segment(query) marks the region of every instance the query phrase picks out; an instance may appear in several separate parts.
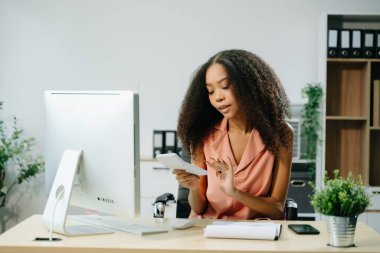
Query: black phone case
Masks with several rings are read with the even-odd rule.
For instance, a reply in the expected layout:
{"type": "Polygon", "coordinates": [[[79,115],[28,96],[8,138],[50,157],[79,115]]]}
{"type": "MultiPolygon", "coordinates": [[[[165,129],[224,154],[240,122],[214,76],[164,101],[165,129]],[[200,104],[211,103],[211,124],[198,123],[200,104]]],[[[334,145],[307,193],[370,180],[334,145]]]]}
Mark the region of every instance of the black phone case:
{"type": "Polygon", "coordinates": [[[289,224],[288,227],[296,233],[299,234],[319,234],[320,232],[319,230],[308,224],[289,224]]]}

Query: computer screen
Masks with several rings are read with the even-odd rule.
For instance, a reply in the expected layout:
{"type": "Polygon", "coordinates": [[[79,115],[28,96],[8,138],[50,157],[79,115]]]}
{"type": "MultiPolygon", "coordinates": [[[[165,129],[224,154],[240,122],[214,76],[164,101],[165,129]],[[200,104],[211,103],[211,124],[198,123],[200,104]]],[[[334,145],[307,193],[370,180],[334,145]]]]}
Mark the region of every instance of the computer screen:
{"type": "Polygon", "coordinates": [[[138,94],[131,91],[45,91],[45,174],[46,186],[50,194],[43,216],[45,227],[50,223],[51,217],[55,217],[54,223],[65,223],[67,212],[67,204],[119,216],[131,217],[140,214],[140,184],[139,157],[139,107],[138,94]],[[58,198],[60,191],[64,193],[58,198]]]}

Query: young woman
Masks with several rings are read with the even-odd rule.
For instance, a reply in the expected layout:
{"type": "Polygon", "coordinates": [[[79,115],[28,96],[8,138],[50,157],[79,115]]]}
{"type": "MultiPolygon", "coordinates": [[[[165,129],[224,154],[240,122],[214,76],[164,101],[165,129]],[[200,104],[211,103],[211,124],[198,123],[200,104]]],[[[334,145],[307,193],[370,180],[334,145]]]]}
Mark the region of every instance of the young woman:
{"type": "Polygon", "coordinates": [[[290,118],[288,98],[281,84],[273,70],[261,59],[254,54],[243,50],[227,50],[218,53],[212,57],[198,69],[194,76],[183,102],[179,117],[177,130],[184,148],[190,150],[193,164],[209,171],[208,175],[199,177],[185,172],[179,169],[173,171],[178,181],[182,186],[190,189],[189,200],[192,209],[190,217],[195,217],[219,219],[252,219],[264,217],[274,219],[283,219],[284,208],[289,182],[291,167],[293,139],[293,132],[289,124],[285,122],[286,117],[290,118]]]}

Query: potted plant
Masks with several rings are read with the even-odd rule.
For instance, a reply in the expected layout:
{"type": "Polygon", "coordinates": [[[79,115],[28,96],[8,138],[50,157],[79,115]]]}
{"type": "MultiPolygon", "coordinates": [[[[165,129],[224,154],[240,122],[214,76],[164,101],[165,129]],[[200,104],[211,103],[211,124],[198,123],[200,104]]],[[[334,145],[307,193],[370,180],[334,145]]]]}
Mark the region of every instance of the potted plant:
{"type": "MultiPolygon", "coordinates": [[[[0,119],[0,208],[5,207],[9,194],[15,185],[23,183],[24,181],[28,181],[39,173],[43,169],[44,165],[43,159],[40,157],[36,157],[32,155],[32,148],[35,144],[34,138],[25,138],[23,135],[23,129],[20,128],[17,123],[17,119],[13,116],[13,125],[9,130],[5,122],[0,119]],[[9,173],[10,176],[7,176],[7,171],[11,169],[17,169],[16,177],[12,178],[13,173],[9,173]]],[[[0,102],[0,113],[2,110],[2,102],[0,102]]]]}
{"type": "Polygon", "coordinates": [[[301,90],[302,97],[307,97],[307,103],[304,104],[300,114],[302,119],[301,124],[302,131],[301,132],[301,136],[305,143],[303,146],[303,152],[301,156],[304,159],[310,160],[309,167],[309,174],[311,178],[315,178],[315,162],[318,142],[319,140],[319,135],[318,133],[321,128],[321,102],[323,94],[323,89],[319,83],[309,83],[301,90]]]}
{"type": "Polygon", "coordinates": [[[312,185],[314,193],[310,198],[310,202],[316,212],[327,216],[327,221],[329,237],[329,245],[339,247],[349,247],[354,246],[354,237],[356,226],[358,216],[365,211],[370,204],[370,196],[367,194],[362,182],[360,175],[355,178],[350,171],[346,178],[339,176],[339,170],[334,170],[334,177],[329,179],[325,170],[324,181],[324,186],[319,189],[312,185]]]}

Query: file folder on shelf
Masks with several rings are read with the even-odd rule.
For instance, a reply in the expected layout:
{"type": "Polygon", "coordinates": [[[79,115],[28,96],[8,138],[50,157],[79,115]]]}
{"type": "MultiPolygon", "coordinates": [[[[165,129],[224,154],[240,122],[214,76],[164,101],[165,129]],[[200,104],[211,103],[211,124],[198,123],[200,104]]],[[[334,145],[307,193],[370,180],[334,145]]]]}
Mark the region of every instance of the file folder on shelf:
{"type": "Polygon", "coordinates": [[[177,134],[178,133],[174,130],[154,130],[153,133],[153,157],[155,158],[157,155],[169,153],[175,153],[179,154],[180,150],[181,152],[181,147],[178,147],[177,134]]]}
{"type": "Polygon", "coordinates": [[[161,130],[154,130],[153,133],[153,157],[155,157],[160,154],[163,154],[164,152],[164,144],[165,132],[161,130]]]}
{"type": "Polygon", "coordinates": [[[356,58],[360,58],[363,56],[363,52],[362,31],[360,30],[351,30],[351,57],[356,58]]]}
{"type": "Polygon", "coordinates": [[[363,56],[366,58],[374,58],[375,56],[374,48],[375,44],[375,31],[373,30],[366,30],[363,32],[364,34],[363,38],[364,42],[364,47],[363,56]]]}
{"type": "Polygon", "coordinates": [[[351,57],[350,50],[351,52],[351,48],[350,41],[351,43],[350,37],[351,33],[350,30],[340,30],[340,44],[339,55],[340,57],[345,58],[351,57]]]}
{"type": "Polygon", "coordinates": [[[375,40],[376,44],[375,49],[376,58],[380,58],[380,30],[377,30],[376,33],[375,40]]]}
{"type": "Polygon", "coordinates": [[[181,158],[183,154],[182,151],[182,145],[181,141],[178,137],[178,136],[177,134],[177,139],[176,152],[181,158]]]}
{"type": "Polygon", "coordinates": [[[328,44],[327,57],[331,58],[335,58],[339,56],[338,54],[339,36],[339,31],[336,29],[330,29],[328,32],[328,44]]]}
{"type": "Polygon", "coordinates": [[[176,153],[176,131],[172,130],[166,130],[165,133],[165,141],[164,152],[167,153],[176,153]]]}

